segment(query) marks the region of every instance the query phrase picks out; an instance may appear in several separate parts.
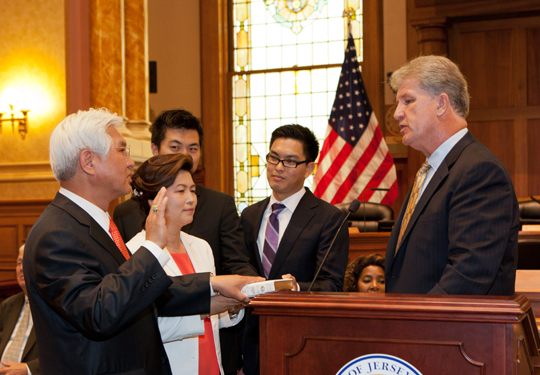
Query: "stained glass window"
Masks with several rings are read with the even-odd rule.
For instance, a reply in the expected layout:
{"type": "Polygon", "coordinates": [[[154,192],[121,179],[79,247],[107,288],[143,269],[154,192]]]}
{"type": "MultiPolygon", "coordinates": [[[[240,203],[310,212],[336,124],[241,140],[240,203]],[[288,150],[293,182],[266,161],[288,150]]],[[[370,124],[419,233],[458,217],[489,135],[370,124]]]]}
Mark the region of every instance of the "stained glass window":
{"type": "MultiPolygon", "coordinates": [[[[232,76],[232,120],[234,143],[235,198],[239,211],[271,194],[266,177],[266,160],[272,131],[281,125],[297,123],[312,129],[322,146],[344,56],[348,32],[348,17],[344,17],[344,9],[351,14],[351,29],[357,48],[360,63],[362,59],[362,0],[232,0],[233,16],[232,31],[234,42],[232,76]]],[[[313,179],[311,175],[305,183],[310,188],[313,179]]]]}

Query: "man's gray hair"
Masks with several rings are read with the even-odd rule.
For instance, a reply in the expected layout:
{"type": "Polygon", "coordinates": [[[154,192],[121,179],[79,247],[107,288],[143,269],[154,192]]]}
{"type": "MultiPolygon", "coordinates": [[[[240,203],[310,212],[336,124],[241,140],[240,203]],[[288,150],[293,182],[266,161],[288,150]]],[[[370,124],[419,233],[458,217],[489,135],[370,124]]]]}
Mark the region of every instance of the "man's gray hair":
{"type": "Polygon", "coordinates": [[[422,89],[429,93],[432,97],[436,97],[442,93],[446,93],[449,97],[451,106],[458,114],[464,118],[468,116],[470,99],[468,91],[466,79],[460,71],[457,65],[447,58],[442,56],[420,56],[410,61],[393,73],[390,79],[390,85],[394,91],[398,90],[405,80],[414,79],[418,81],[422,89]]]}
{"type": "Polygon", "coordinates": [[[87,111],[79,111],[66,117],[53,131],[50,140],[50,160],[52,171],[57,181],[67,181],[74,177],[76,173],[80,154],[84,150],[89,150],[97,154],[105,160],[113,143],[112,138],[106,131],[110,126],[117,127],[123,125],[123,119],[104,108],[100,109],[91,109],[87,111]]]}

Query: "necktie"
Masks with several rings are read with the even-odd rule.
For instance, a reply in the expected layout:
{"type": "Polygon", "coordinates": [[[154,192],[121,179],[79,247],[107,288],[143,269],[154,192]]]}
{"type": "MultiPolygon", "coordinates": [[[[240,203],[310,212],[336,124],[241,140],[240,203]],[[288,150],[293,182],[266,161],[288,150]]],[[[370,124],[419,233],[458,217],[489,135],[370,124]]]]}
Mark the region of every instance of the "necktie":
{"type": "Polygon", "coordinates": [[[432,167],[426,161],[419,170],[416,175],[414,184],[408,203],[404,217],[402,223],[396,247],[396,253],[401,243],[402,237],[407,227],[409,221],[415,208],[421,190],[427,175],[427,171],[432,167]]]}
{"type": "Polygon", "coordinates": [[[113,239],[113,240],[118,248],[122,253],[126,259],[126,260],[130,259],[130,254],[128,251],[116,225],[114,223],[112,219],[110,219],[110,226],[109,230],[113,239]]]}
{"type": "Polygon", "coordinates": [[[274,203],[272,206],[272,212],[270,216],[266,227],[264,247],[263,248],[263,255],[262,259],[263,269],[266,277],[268,278],[277,250],[279,239],[279,225],[278,214],[286,207],[282,204],[278,203],[274,203]]]}
{"type": "Polygon", "coordinates": [[[19,357],[23,348],[25,344],[25,337],[26,331],[28,327],[30,316],[30,309],[28,301],[26,301],[24,307],[23,315],[22,315],[20,323],[13,339],[10,346],[6,350],[2,358],[2,361],[7,362],[21,362],[19,357]]]}

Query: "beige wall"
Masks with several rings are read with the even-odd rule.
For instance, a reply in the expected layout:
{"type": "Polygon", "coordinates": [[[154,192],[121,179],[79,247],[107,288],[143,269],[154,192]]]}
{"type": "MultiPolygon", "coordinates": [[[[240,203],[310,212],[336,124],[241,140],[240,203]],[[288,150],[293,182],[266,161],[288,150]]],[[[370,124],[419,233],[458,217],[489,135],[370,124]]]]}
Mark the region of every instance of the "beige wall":
{"type": "Polygon", "coordinates": [[[18,133],[12,134],[11,123],[3,123],[0,138],[0,185],[1,193],[0,200],[46,198],[53,197],[58,185],[52,177],[48,163],[48,141],[53,128],[64,118],[66,109],[65,70],[64,5],[64,0],[28,0],[24,2],[9,0],[0,0],[0,9],[2,9],[2,21],[0,25],[0,94],[8,87],[17,88],[22,95],[22,105],[30,108],[27,139],[22,140],[18,133]]]}
{"type": "MultiPolygon", "coordinates": [[[[385,74],[396,70],[406,62],[407,58],[406,13],[406,0],[384,0],[383,7],[384,43],[384,63],[385,74]]],[[[395,96],[387,84],[385,87],[385,105],[393,105],[395,101],[395,96]]]]}
{"type": "Polygon", "coordinates": [[[190,110],[196,117],[201,117],[201,83],[200,60],[200,23],[199,0],[180,1],[176,0],[150,0],[148,4],[148,20],[149,60],[157,61],[158,83],[158,94],[150,94],[150,107],[155,116],[164,110],[179,108],[190,110]]]}

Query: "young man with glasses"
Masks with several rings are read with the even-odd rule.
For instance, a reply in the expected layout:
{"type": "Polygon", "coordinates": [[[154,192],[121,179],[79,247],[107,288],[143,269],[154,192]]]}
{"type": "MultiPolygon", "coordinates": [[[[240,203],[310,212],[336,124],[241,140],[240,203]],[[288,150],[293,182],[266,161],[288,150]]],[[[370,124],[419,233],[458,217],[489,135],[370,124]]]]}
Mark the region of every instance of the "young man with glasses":
{"type": "MultiPolygon", "coordinates": [[[[290,278],[294,280],[298,290],[307,290],[345,215],[334,206],[314,196],[309,189],[304,187],[304,180],[315,170],[315,163],[319,150],[319,145],[313,132],[307,128],[299,125],[286,125],[278,128],[271,134],[270,151],[266,158],[267,162],[267,176],[272,192],[271,196],[247,208],[242,212],[241,219],[246,245],[250,255],[250,262],[258,271],[260,275],[269,279],[290,278]]],[[[348,256],[349,239],[347,230],[342,230],[313,286],[312,291],[342,291],[343,282],[348,256]]],[[[258,331],[258,317],[250,313],[247,318],[244,345],[244,374],[249,375],[259,374],[258,331]]]]}

